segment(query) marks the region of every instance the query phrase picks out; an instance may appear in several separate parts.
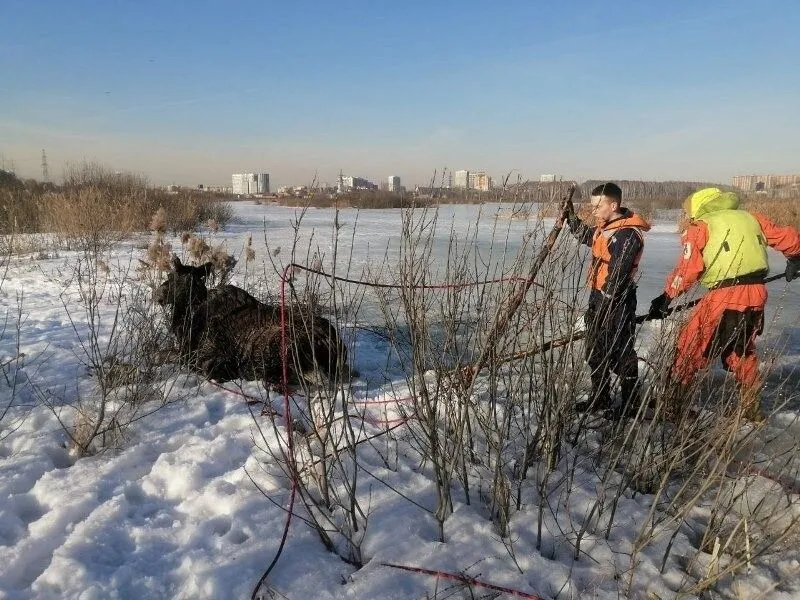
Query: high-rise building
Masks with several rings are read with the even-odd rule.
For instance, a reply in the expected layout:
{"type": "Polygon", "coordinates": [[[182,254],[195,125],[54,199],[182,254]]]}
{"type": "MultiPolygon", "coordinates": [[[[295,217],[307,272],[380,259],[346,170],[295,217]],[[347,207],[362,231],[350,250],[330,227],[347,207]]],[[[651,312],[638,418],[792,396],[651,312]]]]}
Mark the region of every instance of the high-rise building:
{"type": "Polygon", "coordinates": [[[458,188],[465,189],[469,188],[469,181],[470,175],[469,171],[465,170],[459,170],[454,172],[453,187],[458,188]]]}
{"type": "Polygon", "coordinates": [[[401,182],[400,177],[395,175],[390,175],[387,180],[388,184],[388,191],[395,193],[399,193],[401,190],[401,182]]]}
{"type": "Polygon", "coordinates": [[[541,183],[545,183],[554,182],[557,180],[557,176],[554,174],[541,174],[539,180],[541,183]]]}
{"type": "Polygon", "coordinates": [[[270,193],[269,178],[269,173],[258,173],[257,176],[257,193],[266,194],[270,193]]]}
{"type": "Polygon", "coordinates": [[[232,175],[232,193],[238,195],[244,195],[269,194],[269,173],[239,173],[232,175]]]}

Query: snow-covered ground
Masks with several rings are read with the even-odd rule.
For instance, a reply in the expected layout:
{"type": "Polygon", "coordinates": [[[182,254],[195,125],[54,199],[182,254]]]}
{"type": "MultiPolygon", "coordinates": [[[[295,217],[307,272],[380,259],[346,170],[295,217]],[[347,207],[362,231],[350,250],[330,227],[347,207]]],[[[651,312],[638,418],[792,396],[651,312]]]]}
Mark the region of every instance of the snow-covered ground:
{"type": "MultiPolygon", "coordinates": [[[[81,252],[62,250],[12,257],[3,278],[0,297],[5,324],[0,351],[5,377],[0,387],[0,598],[246,598],[279,549],[291,485],[267,452],[285,432],[249,406],[232,382],[227,391],[192,375],[167,369],[152,383],[151,399],[124,433],[118,448],[75,460],[57,414],[71,427],[76,414],[68,408],[93,393],[94,381],[84,354],[91,332],[75,275],[81,252]],[[166,405],[149,415],[146,410],[162,403],[166,405]]],[[[456,581],[384,566],[389,563],[453,573],[543,598],[616,598],[627,589],[633,539],[652,508],[649,494],[622,494],[609,537],[600,525],[587,531],[578,560],[573,557],[574,536],[596,491],[591,469],[577,469],[570,500],[545,512],[542,548],[535,549],[539,498],[531,491],[510,518],[510,537],[501,537],[481,502],[462,503],[457,492],[441,543],[435,520],[436,490],[429,469],[415,459],[401,425],[386,444],[359,445],[359,495],[370,514],[361,549],[364,566],[358,569],[327,550],[303,519],[293,519],[282,554],[266,582],[275,598],[486,598],[515,596],[475,586],[469,591],[456,581]]],[[[366,272],[390,282],[396,274],[388,271],[400,240],[400,210],[341,211],[335,224],[333,210],[311,209],[302,217],[296,260],[311,264],[315,252],[324,270],[332,270],[334,224],[339,225],[338,273],[356,278],[366,272]]],[[[795,368],[800,357],[800,284],[771,283],[766,330],[758,342],[761,352],[775,358],[764,402],[789,399],[787,407],[773,416],[758,436],[772,452],[786,451],[792,463],[799,432],[800,386],[795,368]]],[[[262,296],[278,294],[279,278],[265,257],[281,265],[290,261],[297,209],[241,202],[233,206],[236,218],[225,230],[206,235],[240,258],[232,280],[262,296]],[[251,234],[257,258],[245,268],[244,248],[251,234]]],[[[407,382],[391,358],[387,340],[366,328],[382,326],[380,312],[368,294],[356,320],[350,315],[339,323],[344,336],[353,342],[354,402],[389,399],[407,392],[407,382]]],[[[497,274],[509,267],[532,223],[494,219],[496,206],[449,206],[440,208],[434,258],[445,254],[451,232],[468,240],[476,230],[477,247],[497,274]]],[[[113,337],[109,325],[118,306],[140,306],[150,292],[135,270],[148,236],[119,243],[105,258],[100,279],[108,285],[99,305],[100,343],[113,337]]],[[[685,565],[697,552],[690,530],[683,528],[675,538],[671,558],[662,574],[658,572],[667,539],[638,553],[633,597],[669,598],[698,579],[698,570],[685,565]]],[[[800,593],[800,556],[794,538],[727,584],[722,592],[743,597],[797,598],[800,593]]],[[[680,249],[674,222],[661,222],[647,234],[638,295],[641,314],[657,294],[680,249]]],[[[797,503],[798,481],[787,468],[779,482],[764,478],[757,489],[797,503]]],[[[645,353],[656,338],[659,325],[645,325],[639,336],[639,350],[645,353]]],[[[374,420],[397,418],[396,410],[369,409],[374,420]]],[[[260,398],[265,392],[256,382],[242,383],[241,390],[260,398]]],[[[147,326],[162,327],[156,309],[146,306],[147,326]]],[[[774,273],[784,268],[783,257],[770,253],[774,273]]],[[[280,410],[283,397],[270,391],[269,401],[280,410]]],[[[381,431],[367,421],[363,436],[381,431]]]]}

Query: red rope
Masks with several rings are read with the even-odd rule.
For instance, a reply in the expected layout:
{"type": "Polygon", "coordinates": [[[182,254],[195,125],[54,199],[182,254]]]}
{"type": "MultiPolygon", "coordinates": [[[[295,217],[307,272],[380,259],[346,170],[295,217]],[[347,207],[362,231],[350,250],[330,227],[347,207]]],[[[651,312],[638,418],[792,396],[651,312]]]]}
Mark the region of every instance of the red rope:
{"type": "Polygon", "coordinates": [[[381,565],[393,568],[421,574],[432,575],[441,578],[458,581],[468,585],[497,591],[511,595],[516,597],[525,598],[529,600],[543,600],[540,596],[505,587],[483,582],[471,577],[465,575],[414,567],[382,562],[381,565]]]}
{"type": "MultiPolygon", "coordinates": [[[[505,283],[509,282],[522,283],[534,283],[543,287],[543,285],[524,277],[514,276],[508,276],[494,279],[470,282],[445,284],[423,284],[411,286],[415,289],[431,289],[435,290],[446,289],[459,289],[497,283],[505,283]]],[[[296,263],[290,263],[284,271],[284,275],[287,269],[292,269],[296,268],[307,272],[320,275],[337,281],[361,285],[368,287],[382,288],[387,289],[401,289],[408,286],[401,284],[372,283],[361,280],[332,275],[320,270],[315,269],[296,263]]]]}
{"type": "Polygon", "coordinates": [[[374,426],[388,426],[400,424],[405,423],[413,417],[402,417],[391,419],[379,419],[372,417],[368,415],[360,416],[362,415],[351,415],[351,418],[356,418],[374,426]]]}
{"type": "Polygon", "coordinates": [[[287,433],[289,465],[292,483],[290,493],[289,505],[279,547],[272,561],[259,580],[252,592],[251,600],[256,600],[258,592],[277,562],[281,555],[287,539],[292,517],[298,482],[298,478],[295,466],[295,460],[288,380],[288,349],[286,335],[285,289],[290,265],[283,269],[281,277],[280,314],[282,375],[282,384],[284,395],[284,408],[285,428],[287,433]]]}
{"type": "Polygon", "coordinates": [[[372,399],[360,401],[351,401],[351,404],[358,405],[368,406],[372,405],[389,404],[411,401],[414,398],[409,396],[409,397],[389,399],[385,400],[372,399]]]}
{"type": "Polygon", "coordinates": [[[786,492],[792,494],[800,494],[800,486],[796,481],[792,481],[784,477],[775,478],[768,474],[764,471],[752,465],[746,465],[740,462],[740,466],[743,467],[742,471],[747,474],[752,475],[759,476],[773,482],[782,488],[786,492]]]}
{"type": "Polygon", "coordinates": [[[261,399],[253,395],[247,394],[240,390],[232,390],[213,380],[207,379],[208,382],[222,390],[234,395],[241,396],[249,402],[258,403],[265,403],[260,416],[270,415],[268,416],[282,416],[280,412],[276,410],[261,399]]]}
{"type": "MultiPolygon", "coordinates": [[[[289,532],[298,483],[298,478],[295,466],[295,457],[289,396],[288,375],[288,348],[286,336],[286,284],[295,268],[334,279],[338,281],[380,288],[397,289],[405,287],[401,284],[389,284],[371,283],[333,275],[295,263],[291,263],[284,268],[281,277],[280,310],[282,381],[284,397],[284,410],[285,428],[287,432],[289,465],[292,482],[290,493],[289,506],[278,550],[272,561],[259,580],[252,592],[251,600],[256,600],[259,591],[281,555],[289,532]]],[[[456,581],[472,586],[491,590],[530,600],[544,600],[538,595],[484,582],[465,575],[389,563],[380,563],[385,566],[414,573],[423,574],[456,581]]],[[[461,289],[466,287],[508,282],[523,283],[527,284],[536,282],[523,277],[512,276],[488,280],[455,284],[422,284],[413,287],[417,289],[461,289]]],[[[791,493],[800,493],[800,488],[796,483],[773,478],[754,466],[748,466],[743,470],[747,473],[760,476],[772,481],[791,493]]],[[[354,417],[375,425],[402,424],[411,417],[404,417],[396,419],[378,420],[366,415],[354,417]]],[[[361,405],[398,403],[413,399],[409,397],[397,399],[360,401],[352,403],[361,405]]],[[[251,396],[225,388],[216,382],[211,382],[222,389],[242,396],[248,399],[259,400],[251,396]]]]}
{"type": "MultiPolygon", "coordinates": [[[[282,383],[284,395],[284,416],[288,442],[287,448],[292,478],[292,484],[286,520],[278,550],[272,561],[259,580],[252,592],[251,600],[256,600],[259,590],[276,564],[283,550],[288,535],[298,483],[296,470],[289,397],[288,376],[288,349],[286,335],[286,283],[292,276],[290,272],[297,269],[331,278],[338,281],[379,288],[398,289],[405,287],[401,284],[389,284],[371,283],[333,275],[295,263],[290,263],[284,267],[281,277],[280,312],[282,383]]],[[[414,289],[458,289],[489,284],[511,282],[529,284],[536,282],[523,277],[512,276],[480,281],[455,284],[426,284],[416,285],[414,289]]],[[[453,578],[478,586],[514,594],[526,598],[541,600],[538,596],[526,594],[450,574],[431,572],[440,576],[453,578]]],[[[367,423],[386,425],[399,424],[407,421],[408,417],[381,421],[366,417],[359,417],[367,423]]],[[[373,403],[389,403],[410,400],[410,398],[395,400],[377,401],[373,403]]],[[[386,565],[398,568],[411,568],[395,565],[386,565]]]]}

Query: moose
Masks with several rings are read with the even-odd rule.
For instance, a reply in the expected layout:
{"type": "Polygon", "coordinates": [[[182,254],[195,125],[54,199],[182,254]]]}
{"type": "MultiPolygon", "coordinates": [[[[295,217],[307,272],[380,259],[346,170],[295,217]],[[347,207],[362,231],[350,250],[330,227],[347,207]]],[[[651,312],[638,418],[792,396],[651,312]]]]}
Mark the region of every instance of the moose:
{"type": "MultiPolygon", "coordinates": [[[[239,287],[226,284],[208,290],[205,280],[213,270],[212,262],[199,266],[183,265],[175,254],[167,278],[154,292],[154,302],[168,308],[169,326],[176,339],[181,357],[192,369],[220,382],[235,379],[260,380],[268,384],[280,384],[284,378],[281,350],[281,322],[280,307],[264,304],[239,287]]],[[[301,380],[318,381],[317,374],[322,374],[329,380],[339,373],[349,373],[347,366],[347,351],[334,326],[325,318],[297,305],[285,306],[288,383],[296,384],[301,380]]]]}

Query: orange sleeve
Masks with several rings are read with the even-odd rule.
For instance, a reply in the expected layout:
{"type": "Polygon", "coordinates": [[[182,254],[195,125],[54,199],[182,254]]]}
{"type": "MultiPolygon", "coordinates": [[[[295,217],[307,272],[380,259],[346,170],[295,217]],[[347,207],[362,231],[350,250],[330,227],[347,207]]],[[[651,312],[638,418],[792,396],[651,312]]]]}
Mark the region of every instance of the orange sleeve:
{"type": "Polygon", "coordinates": [[[768,245],[773,248],[781,252],[788,258],[800,257],[800,231],[793,227],[787,226],[779,226],[775,224],[762,214],[756,213],[752,213],[759,223],[768,245]]]}
{"type": "Polygon", "coordinates": [[[669,274],[666,279],[664,291],[672,300],[686,291],[696,283],[705,269],[702,252],[708,239],[708,230],[706,224],[702,222],[691,222],[681,237],[682,254],[676,266],[669,274]]]}

